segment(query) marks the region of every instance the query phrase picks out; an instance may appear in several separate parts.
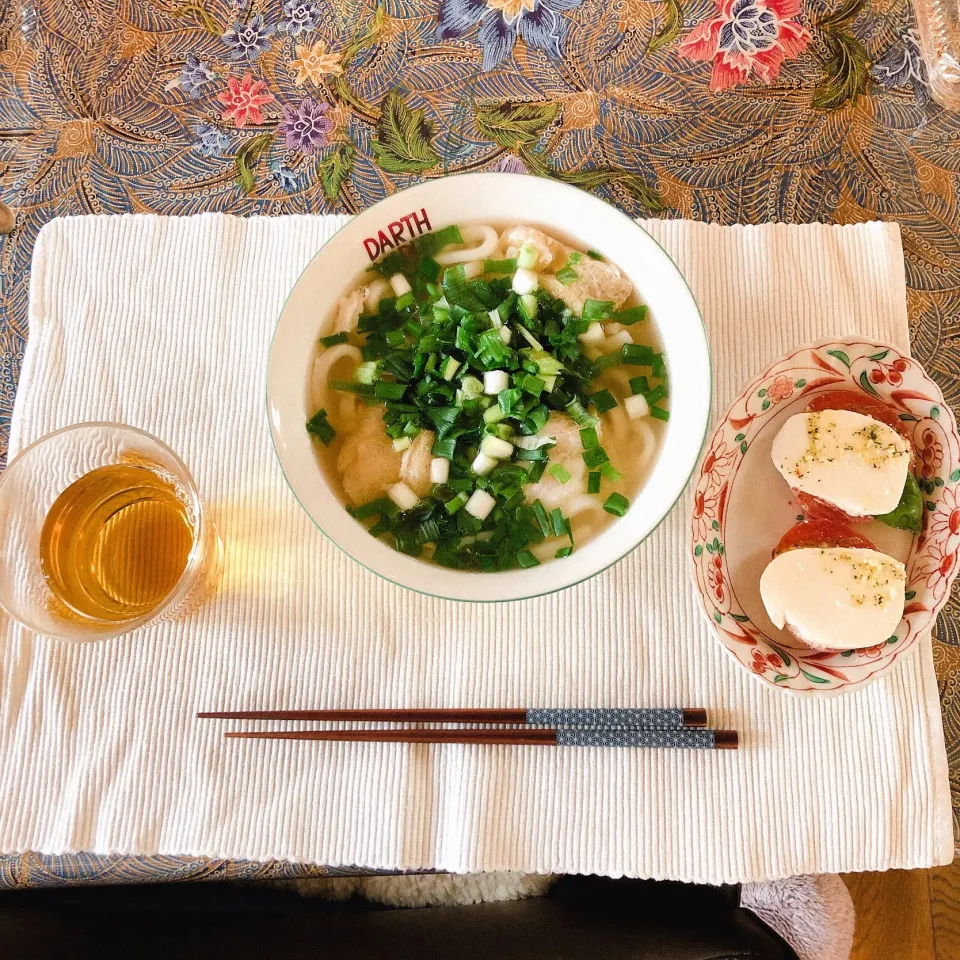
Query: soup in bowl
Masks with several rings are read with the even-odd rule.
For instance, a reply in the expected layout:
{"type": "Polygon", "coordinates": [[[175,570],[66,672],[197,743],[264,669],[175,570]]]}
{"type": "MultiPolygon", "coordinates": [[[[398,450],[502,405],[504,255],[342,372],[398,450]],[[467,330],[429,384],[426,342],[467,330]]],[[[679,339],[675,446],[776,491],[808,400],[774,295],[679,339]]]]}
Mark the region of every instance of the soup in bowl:
{"type": "Polygon", "coordinates": [[[268,410],[273,438],[286,477],[305,510],[334,542],[374,572],[414,590],[462,600],[515,600],[572,585],[619,560],[656,527],[681,493],[699,455],[709,416],[710,376],[706,338],[695,302],[673,262],[639,225],[591,195],[557,182],[511,174],[472,174],[431,181],[390,197],[352,220],[323,247],[299,279],[278,322],[268,368],[268,410]]]}

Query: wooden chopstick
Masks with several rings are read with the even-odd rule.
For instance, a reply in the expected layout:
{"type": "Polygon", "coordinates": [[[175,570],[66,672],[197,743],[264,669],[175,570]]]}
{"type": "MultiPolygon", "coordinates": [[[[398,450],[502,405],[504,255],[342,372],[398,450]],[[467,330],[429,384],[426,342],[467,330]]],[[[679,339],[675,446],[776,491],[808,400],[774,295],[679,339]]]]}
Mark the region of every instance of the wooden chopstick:
{"type": "Polygon", "coordinates": [[[700,708],[669,708],[581,709],[571,708],[501,709],[482,708],[478,709],[366,709],[210,711],[197,713],[198,718],[261,720],[356,721],[420,723],[454,723],[523,724],[556,727],[621,727],[657,730],[707,727],[707,712],[700,708]]]}
{"type": "Polygon", "coordinates": [[[737,731],[684,728],[654,730],[637,728],[521,728],[484,730],[472,729],[420,728],[412,729],[296,730],[288,731],[228,731],[223,735],[228,738],[249,739],[409,743],[529,745],[652,748],[738,749],[739,741],[737,731]]]}

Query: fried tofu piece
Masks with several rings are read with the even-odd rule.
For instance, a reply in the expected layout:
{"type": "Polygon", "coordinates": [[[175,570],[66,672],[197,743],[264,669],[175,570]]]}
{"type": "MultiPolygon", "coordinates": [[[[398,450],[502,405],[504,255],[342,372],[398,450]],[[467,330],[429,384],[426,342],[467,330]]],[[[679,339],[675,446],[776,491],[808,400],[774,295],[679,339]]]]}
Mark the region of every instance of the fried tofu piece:
{"type": "Polygon", "coordinates": [[[518,250],[525,243],[530,243],[537,249],[539,258],[538,263],[534,269],[539,272],[553,268],[558,269],[565,263],[571,249],[557,241],[535,228],[520,225],[509,228],[502,234],[500,243],[503,250],[508,250],[512,247],[518,250]]]}
{"type": "Polygon", "coordinates": [[[433,432],[424,430],[415,437],[411,445],[403,452],[400,469],[400,479],[404,482],[422,499],[429,495],[432,484],[430,476],[431,462],[433,458],[432,449],[436,437],[433,432]]]}
{"type": "Polygon", "coordinates": [[[340,472],[344,493],[353,505],[359,506],[386,494],[387,489],[400,478],[401,454],[393,449],[392,441],[386,432],[380,409],[376,407],[363,407],[358,425],[345,439],[337,460],[337,467],[340,472]]]}
{"type": "MultiPolygon", "coordinates": [[[[571,267],[579,275],[576,281],[567,285],[561,284],[553,274],[541,274],[540,281],[542,287],[553,296],[564,301],[571,310],[578,314],[582,314],[584,302],[589,299],[604,301],[613,301],[615,309],[619,309],[633,291],[632,284],[621,273],[617,267],[606,262],[585,257],[571,267]]],[[[558,269],[563,267],[565,263],[555,265],[558,269]]]]}
{"type": "MultiPolygon", "coordinates": [[[[586,490],[586,478],[587,468],[582,456],[583,449],[579,427],[574,420],[565,414],[552,413],[543,428],[539,431],[540,435],[553,437],[558,441],[549,451],[550,464],[561,464],[572,477],[566,484],[562,484],[547,471],[537,483],[524,488],[528,503],[540,498],[547,511],[556,508],[568,509],[573,500],[586,490]]],[[[600,430],[599,423],[596,428],[599,436],[600,430]]]]}

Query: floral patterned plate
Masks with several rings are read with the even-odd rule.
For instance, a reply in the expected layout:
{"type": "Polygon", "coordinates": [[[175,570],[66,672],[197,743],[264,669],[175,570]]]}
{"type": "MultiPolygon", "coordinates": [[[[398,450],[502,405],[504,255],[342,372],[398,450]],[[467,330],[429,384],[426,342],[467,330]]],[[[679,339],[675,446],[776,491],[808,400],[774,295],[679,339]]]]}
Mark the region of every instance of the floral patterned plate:
{"type": "Polygon", "coordinates": [[[705,612],[723,646],[744,667],[769,685],[799,693],[832,693],[859,687],[893,665],[934,622],[960,566],[960,447],[956,423],[937,386],[913,359],[890,346],[861,339],[823,342],[792,351],[748,385],[732,405],[713,434],[695,486],[691,547],[695,578],[705,612]],[[884,551],[904,561],[907,567],[907,605],[897,632],[877,647],[839,652],[813,651],[770,623],[759,595],[759,579],[782,532],[802,517],[802,511],[770,459],[770,447],[783,421],[802,410],[815,393],[842,388],[864,391],[896,407],[902,420],[911,424],[921,466],[920,483],[926,506],[923,530],[918,538],[873,521],[861,529],[884,551]]]}

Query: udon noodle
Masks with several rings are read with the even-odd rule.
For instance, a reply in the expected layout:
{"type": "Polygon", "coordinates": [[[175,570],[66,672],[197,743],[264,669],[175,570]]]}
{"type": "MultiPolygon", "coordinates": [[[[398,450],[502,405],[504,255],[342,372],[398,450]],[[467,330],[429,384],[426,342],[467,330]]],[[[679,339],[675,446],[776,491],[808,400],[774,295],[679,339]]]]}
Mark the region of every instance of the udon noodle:
{"type": "Polygon", "coordinates": [[[601,257],[527,226],[470,225],[447,228],[387,257],[362,277],[322,322],[308,392],[318,459],[332,485],[360,522],[404,552],[464,569],[491,570],[528,566],[569,555],[625,512],[654,466],[668,418],[666,371],[654,325],[625,275],[601,257]]]}

